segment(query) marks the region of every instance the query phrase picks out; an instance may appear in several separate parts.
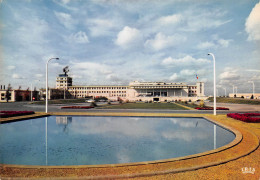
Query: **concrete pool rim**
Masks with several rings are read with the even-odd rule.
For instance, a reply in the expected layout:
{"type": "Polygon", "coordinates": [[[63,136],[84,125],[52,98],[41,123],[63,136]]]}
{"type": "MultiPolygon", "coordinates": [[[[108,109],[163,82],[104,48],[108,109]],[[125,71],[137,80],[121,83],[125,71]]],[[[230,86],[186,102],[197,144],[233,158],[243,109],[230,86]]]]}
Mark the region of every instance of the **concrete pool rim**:
{"type": "MultiPolygon", "coordinates": [[[[127,116],[160,117],[197,117],[204,118],[219,126],[220,126],[234,133],[236,137],[233,141],[226,145],[216,149],[197,154],[182,157],[167,159],[152,161],[140,162],[117,164],[95,165],[84,165],[62,166],[46,166],[24,165],[15,165],[1,164],[2,167],[7,168],[31,169],[77,169],[106,168],[126,167],[133,166],[142,166],[154,164],[158,164],[180,162],[191,159],[195,159],[201,157],[219,153],[225,151],[234,147],[240,144],[243,140],[243,136],[241,132],[235,128],[229,126],[224,123],[219,122],[214,119],[214,116],[209,117],[208,115],[202,114],[204,115],[199,114],[193,115],[195,114],[174,114],[152,113],[103,113],[105,112],[99,113],[71,113],[68,112],[64,113],[51,113],[47,115],[76,115],[99,116],[127,116]]],[[[175,169],[160,171],[155,171],[147,173],[133,173],[129,174],[97,176],[91,176],[96,178],[109,177],[114,178],[119,177],[117,178],[128,177],[137,177],[153,175],[158,174],[162,174],[182,172],[194,170],[212,166],[225,163],[239,158],[249,154],[258,148],[259,144],[259,140],[254,133],[251,132],[252,136],[256,136],[257,140],[254,146],[241,155],[232,157],[221,161],[206,163],[207,164],[194,165],[190,167],[179,168],[175,169]]],[[[25,120],[22,118],[6,119],[1,119],[2,122],[11,121],[15,120],[16,121],[21,120],[25,120]]],[[[37,117],[42,116],[46,116],[45,112],[40,114],[36,113],[35,116],[28,117],[24,119],[37,117]]]]}

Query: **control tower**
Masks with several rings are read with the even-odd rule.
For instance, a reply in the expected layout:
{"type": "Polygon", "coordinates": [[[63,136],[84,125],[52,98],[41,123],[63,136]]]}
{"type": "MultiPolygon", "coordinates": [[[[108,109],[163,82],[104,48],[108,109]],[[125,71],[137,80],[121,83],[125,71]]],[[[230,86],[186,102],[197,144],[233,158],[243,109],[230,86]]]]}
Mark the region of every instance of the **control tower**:
{"type": "Polygon", "coordinates": [[[56,89],[66,89],[67,91],[68,87],[68,86],[72,86],[72,78],[68,76],[69,69],[67,65],[64,69],[63,67],[63,72],[64,72],[63,74],[59,74],[59,75],[56,79],[56,89]]]}

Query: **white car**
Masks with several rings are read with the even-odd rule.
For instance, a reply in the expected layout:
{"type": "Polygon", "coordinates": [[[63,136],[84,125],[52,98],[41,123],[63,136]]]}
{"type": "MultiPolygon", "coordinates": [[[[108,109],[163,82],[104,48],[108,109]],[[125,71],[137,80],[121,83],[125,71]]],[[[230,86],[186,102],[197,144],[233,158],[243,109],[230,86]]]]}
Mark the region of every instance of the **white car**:
{"type": "Polygon", "coordinates": [[[86,102],[91,103],[95,101],[93,99],[89,99],[84,102],[86,102]]]}

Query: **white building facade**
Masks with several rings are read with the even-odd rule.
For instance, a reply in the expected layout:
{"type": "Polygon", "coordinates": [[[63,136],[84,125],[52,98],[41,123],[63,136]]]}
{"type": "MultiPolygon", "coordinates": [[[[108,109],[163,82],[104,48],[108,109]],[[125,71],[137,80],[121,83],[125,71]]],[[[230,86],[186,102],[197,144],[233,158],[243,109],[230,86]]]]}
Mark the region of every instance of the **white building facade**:
{"type": "Polygon", "coordinates": [[[78,98],[93,97],[93,98],[100,97],[105,97],[111,100],[118,100],[120,99],[126,101],[174,101],[178,100],[185,101],[194,101],[198,99],[204,99],[208,98],[204,94],[204,82],[198,82],[194,85],[188,85],[185,83],[176,83],[154,82],[140,82],[138,81],[130,82],[129,85],[122,86],[114,85],[103,85],[105,86],[100,85],[94,86],[92,85],[88,86],[84,85],[82,86],[76,85],[72,85],[72,78],[67,76],[68,77],[64,77],[60,75],[56,80],[56,89],[66,89],[74,98],[78,98]]]}

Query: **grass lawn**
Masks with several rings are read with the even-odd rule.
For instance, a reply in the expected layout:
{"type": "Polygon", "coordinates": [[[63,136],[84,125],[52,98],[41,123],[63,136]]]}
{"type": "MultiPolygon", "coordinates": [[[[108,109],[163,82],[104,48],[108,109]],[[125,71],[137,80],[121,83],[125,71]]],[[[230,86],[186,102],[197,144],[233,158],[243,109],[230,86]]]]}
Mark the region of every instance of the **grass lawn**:
{"type": "Polygon", "coordinates": [[[198,105],[194,103],[189,103],[181,102],[177,102],[177,104],[182,104],[180,105],[186,106],[191,108],[195,108],[199,106],[198,105]]]}
{"type": "MultiPolygon", "coordinates": [[[[85,102],[86,99],[59,99],[55,100],[48,100],[48,104],[66,104],[77,103],[81,103],[85,102]]],[[[41,105],[45,104],[45,101],[34,101],[36,102],[31,102],[31,104],[41,104],[41,105]]]]}
{"type": "Polygon", "coordinates": [[[106,105],[97,107],[97,108],[104,109],[163,109],[180,110],[187,110],[187,108],[185,108],[174,103],[123,103],[125,104],[110,105],[106,105]]]}
{"type": "MultiPolygon", "coordinates": [[[[249,104],[256,105],[260,105],[260,100],[242,99],[244,98],[233,98],[221,97],[217,97],[216,100],[217,102],[222,103],[227,103],[242,104],[249,104]]],[[[213,97],[207,98],[211,101],[209,102],[213,102],[213,97]]]]}

